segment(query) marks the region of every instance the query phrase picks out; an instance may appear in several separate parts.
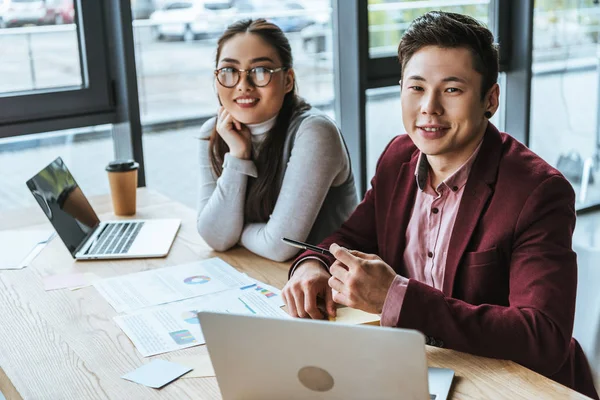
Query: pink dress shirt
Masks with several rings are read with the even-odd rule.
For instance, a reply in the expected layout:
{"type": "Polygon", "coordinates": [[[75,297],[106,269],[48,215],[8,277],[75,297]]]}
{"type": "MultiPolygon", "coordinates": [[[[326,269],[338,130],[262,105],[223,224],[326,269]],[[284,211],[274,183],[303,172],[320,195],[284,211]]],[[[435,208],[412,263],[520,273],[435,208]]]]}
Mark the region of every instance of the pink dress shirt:
{"type": "Polygon", "coordinates": [[[381,319],[381,326],[396,326],[410,277],[437,289],[442,290],[448,248],[458,209],[471,168],[481,147],[481,142],[469,159],[450,176],[437,186],[435,190],[431,186],[428,161],[426,156],[419,154],[415,175],[418,188],[413,209],[406,233],[406,245],[403,256],[403,260],[407,271],[407,277],[397,275],[390,287],[383,308],[381,319]]]}

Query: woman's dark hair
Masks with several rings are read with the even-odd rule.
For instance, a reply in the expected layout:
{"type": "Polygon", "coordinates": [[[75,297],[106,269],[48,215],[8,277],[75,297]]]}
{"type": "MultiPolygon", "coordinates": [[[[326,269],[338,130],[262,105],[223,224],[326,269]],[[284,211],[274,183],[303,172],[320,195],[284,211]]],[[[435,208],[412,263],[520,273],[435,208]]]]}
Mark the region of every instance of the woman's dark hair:
{"type": "MultiPolygon", "coordinates": [[[[296,94],[297,89],[295,81],[292,90],[285,95],[281,109],[272,128],[267,134],[259,149],[257,159],[254,160],[258,170],[258,178],[249,178],[246,195],[245,208],[245,222],[267,222],[274,208],[280,190],[279,182],[283,151],[287,132],[290,122],[295,115],[311,108],[305,101],[296,94]]],[[[231,24],[217,42],[216,64],[218,64],[222,48],[226,42],[238,34],[251,33],[257,35],[276,50],[285,70],[291,69],[293,65],[292,51],[288,40],[283,32],[278,26],[263,19],[244,19],[231,24]]],[[[209,138],[210,161],[213,171],[217,176],[221,176],[224,156],[229,150],[228,146],[216,131],[216,124],[209,138]]]]}
{"type": "Polygon", "coordinates": [[[488,90],[497,82],[499,66],[498,55],[498,48],[494,41],[493,33],[481,23],[472,17],[460,14],[438,11],[431,11],[415,19],[408,28],[401,39],[398,49],[398,56],[401,67],[401,76],[402,76],[407,63],[416,52],[427,46],[436,46],[444,48],[466,48],[471,51],[474,69],[482,75],[481,98],[483,100],[488,90]]]}

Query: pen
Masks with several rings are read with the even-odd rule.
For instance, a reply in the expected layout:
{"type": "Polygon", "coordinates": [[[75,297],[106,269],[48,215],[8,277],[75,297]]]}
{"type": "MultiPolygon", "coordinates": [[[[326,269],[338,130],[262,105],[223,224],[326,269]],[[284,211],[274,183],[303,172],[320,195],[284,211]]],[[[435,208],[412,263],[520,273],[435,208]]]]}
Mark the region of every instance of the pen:
{"type": "Polygon", "coordinates": [[[329,251],[329,250],[316,246],[306,243],[286,238],[282,238],[282,241],[289,245],[302,249],[306,250],[310,250],[326,255],[332,255],[329,251]]]}

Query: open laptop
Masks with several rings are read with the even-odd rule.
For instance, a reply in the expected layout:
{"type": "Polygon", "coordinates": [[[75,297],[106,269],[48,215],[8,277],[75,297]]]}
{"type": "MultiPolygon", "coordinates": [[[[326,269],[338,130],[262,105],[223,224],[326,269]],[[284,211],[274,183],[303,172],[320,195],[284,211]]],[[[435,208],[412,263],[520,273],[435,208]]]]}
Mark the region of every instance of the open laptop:
{"type": "Polygon", "coordinates": [[[27,186],[73,257],[79,260],[93,259],[140,258],[160,257],[167,256],[180,225],[180,219],[100,221],[84,194],[60,157],[59,157],[26,182],[27,186]]]}
{"type": "Polygon", "coordinates": [[[294,319],[274,319],[255,316],[200,312],[198,316],[222,395],[224,400],[283,399],[376,399],[381,400],[392,399],[443,400],[447,398],[455,371],[447,369],[427,368],[424,336],[418,331],[381,327],[337,324],[325,321],[294,319]]]}

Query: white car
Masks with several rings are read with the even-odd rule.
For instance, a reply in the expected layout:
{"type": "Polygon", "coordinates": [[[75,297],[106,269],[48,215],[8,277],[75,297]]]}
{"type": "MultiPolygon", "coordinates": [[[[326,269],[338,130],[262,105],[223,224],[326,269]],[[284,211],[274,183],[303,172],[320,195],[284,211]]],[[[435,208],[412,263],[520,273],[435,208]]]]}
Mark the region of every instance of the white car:
{"type": "Polygon", "coordinates": [[[184,0],[180,1],[169,1],[160,9],[150,15],[154,37],[158,40],[166,38],[178,38],[185,41],[189,41],[222,34],[232,19],[236,9],[232,8],[229,0],[209,0],[205,1],[197,0],[184,0]]]}
{"type": "Polygon", "coordinates": [[[47,8],[44,0],[0,0],[0,28],[21,26],[30,24],[37,25],[43,25],[53,22],[49,17],[47,12],[47,8]]]}

